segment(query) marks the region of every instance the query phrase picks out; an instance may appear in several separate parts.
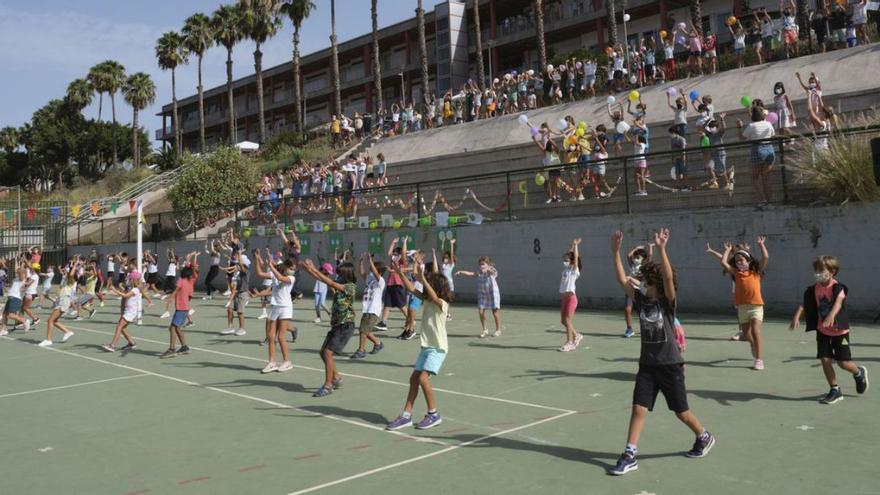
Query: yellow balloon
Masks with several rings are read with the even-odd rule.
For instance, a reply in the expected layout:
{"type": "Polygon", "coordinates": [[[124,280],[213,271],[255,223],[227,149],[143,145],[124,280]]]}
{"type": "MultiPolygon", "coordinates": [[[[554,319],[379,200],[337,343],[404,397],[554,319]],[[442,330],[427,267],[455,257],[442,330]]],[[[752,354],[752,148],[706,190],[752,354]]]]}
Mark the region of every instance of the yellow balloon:
{"type": "Polygon", "coordinates": [[[576,131],[576,136],[580,137],[584,136],[585,133],[584,128],[578,128],[576,131]]]}
{"type": "Polygon", "coordinates": [[[640,96],[639,92],[635,90],[634,90],[630,92],[628,97],[631,102],[635,102],[639,100],[640,96]]]}
{"type": "Polygon", "coordinates": [[[545,185],[544,184],[546,179],[545,178],[542,174],[538,173],[535,177],[535,181],[536,185],[541,186],[545,185]]]}
{"type": "Polygon", "coordinates": [[[666,38],[667,34],[668,34],[666,30],[661,30],[659,33],[660,37],[662,38],[666,38]]]}
{"type": "Polygon", "coordinates": [[[727,20],[728,25],[732,26],[737,23],[737,18],[734,16],[730,16],[727,20]]]}

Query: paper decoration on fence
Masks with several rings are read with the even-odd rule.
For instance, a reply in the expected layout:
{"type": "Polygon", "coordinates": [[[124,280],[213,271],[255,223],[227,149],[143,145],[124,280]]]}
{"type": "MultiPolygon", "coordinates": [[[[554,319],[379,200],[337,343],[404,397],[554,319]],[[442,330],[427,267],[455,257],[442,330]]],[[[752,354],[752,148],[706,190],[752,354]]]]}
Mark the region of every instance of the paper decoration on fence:
{"type": "Polygon", "coordinates": [[[74,217],[78,217],[81,210],[81,206],[79,205],[72,205],[71,208],[72,216],[74,217]]]}
{"type": "Polygon", "coordinates": [[[115,214],[119,206],[119,202],[115,201],[113,201],[112,203],[111,201],[111,206],[110,208],[112,213],[115,214]]]}
{"type": "Polygon", "coordinates": [[[370,232],[368,236],[368,251],[370,254],[379,255],[379,256],[383,255],[384,246],[383,233],[381,232],[370,232]]]}
{"type": "Polygon", "coordinates": [[[370,225],[369,217],[367,216],[360,216],[358,219],[358,228],[363,229],[368,229],[370,225]]]}
{"type": "Polygon", "coordinates": [[[98,201],[93,201],[90,206],[91,210],[93,216],[98,216],[101,210],[101,203],[98,201]]]}
{"type": "Polygon", "coordinates": [[[312,223],[312,231],[317,233],[322,232],[323,232],[324,228],[323,226],[323,222],[319,220],[314,220],[312,223]]]}
{"type": "Polygon", "coordinates": [[[403,231],[398,236],[398,246],[402,248],[405,240],[407,244],[407,249],[410,250],[415,249],[415,231],[403,231]]]}
{"type": "Polygon", "coordinates": [[[129,200],[128,203],[131,212],[135,210],[137,205],[135,200],[129,200]]]}
{"type": "Polygon", "coordinates": [[[419,218],[417,213],[410,213],[408,217],[408,226],[410,227],[414,227],[418,226],[419,218]]]}
{"type": "Polygon", "coordinates": [[[480,225],[483,221],[483,214],[476,212],[466,212],[467,218],[467,223],[474,225],[480,225]]]}
{"type": "Polygon", "coordinates": [[[297,232],[302,232],[305,227],[304,221],[301,219],[295,219],[294,222],[294,227],[297,232]]]}
{"type": "Polygon", "coordinates": [[[336,218],[336,226],[337,230],[345,230],[346,224],[346,220],[344,216],[341,216],[336,218]]]}
{"type": "Polygon", "coordinates": [[[331,234],[329,237],[328,247],[329,249],[329,255],[332,256],[337,253],[341,255],[343,248],[343,238],[342,234],[331,234]]]}
{"type": "Polygon", "coordinates": [[[60,215],[60,208],[58,207],[52,207],[51,210],[52,218],[57,221],[60,215]]]}
{"type": "Polygon", "coordinates": [[[384,228],[389,228],[393,227],[394,223],[394,220],[392,215],[386,214],[382,214],[381,217],[381,226],[384,228]]]}
{"type": "Polygon", "coordinates": [[[5,213],[5,217],[7,221],[12,221],[13,219],[13,211],[11,210],[7,210],[3,213],[5,213]]]}
{"type": "Polygon", "coordinates": [[[256,234],[259,236],[265,236],[265,226],[261,225],[259,226],[258,226],[256,230],[256,234]]]}
{"type": "Polygon", "coordinates": [[[449,212],[439,211],[435,213],[435,225],[438,227],[447,227],[449,224],[449,212]]]}
{"type": "Polygon", "coordinates": [[[26,216],[29,221],[33,221],[35,219],[36,215],[36,209],[34,208],[28,208],[26,211],[26,216]]]}
{"type": "Polygon", "coordinates": [[[300,244],[300,254],[306,256],[311,255],[311,241],[308,236],[304,236],[299,238],[300,244]]]}
{"type": "Polygon", "coordinates": [[[450,241],[457,238],[455,230],[438,230],[436,233],[436,243],[438,250],[443,251],[449,250],[450,245],[451,247],[450,241]]]}
{"type": "Polygon", "coordinates": [[[281,232],[285,232],[286,233],[290,231],[285,229],[289,228],[284,224],[282,223],[278,223],[277,225],[276,223],[276,230],[273,232],[277,233],[280,229],[281,232]]]}

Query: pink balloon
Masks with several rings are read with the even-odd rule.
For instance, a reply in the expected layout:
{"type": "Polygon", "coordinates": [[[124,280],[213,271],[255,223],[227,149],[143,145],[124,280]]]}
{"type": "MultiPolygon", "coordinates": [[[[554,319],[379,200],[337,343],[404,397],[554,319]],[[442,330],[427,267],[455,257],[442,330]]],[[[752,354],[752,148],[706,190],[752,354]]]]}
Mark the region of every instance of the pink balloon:
{"type": "Polygon", "coordinates": [[[533,127],[530,128],[530,133],[532,137],[533,137],[537,136],[538,132],[539,132],[537,128],[533,127]]]}
{"type": "Polygon", "coordinates": [[[666,92],[669,97],[676,97],[678,93],[677,89],[673,87],[669,87],[666,92]]]}
{"type": "Polygon", "coordinates": [[[770,112],[767,116],[767,121],[770,123],[775,126],[778,122],[779,118],[777,113],[775,112],[770,112]]]}

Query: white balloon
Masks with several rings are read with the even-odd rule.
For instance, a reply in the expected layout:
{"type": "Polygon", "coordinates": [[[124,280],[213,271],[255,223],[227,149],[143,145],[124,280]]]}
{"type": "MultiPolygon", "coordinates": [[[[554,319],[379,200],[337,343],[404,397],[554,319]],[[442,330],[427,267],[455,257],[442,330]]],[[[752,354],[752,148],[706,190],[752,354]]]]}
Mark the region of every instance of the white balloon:
{"type": "Polygon", "coordinates": [[[528,123],[528,118],[525,114],[521,114],[517,119],[520,124],[527,125],[528,123]]]}
{"type": "Polygon", "coordinates": [[[547,70],[548,72],[552,72],[554,70],[554,66],[552,64],[548,64],[547,66],[547,70]]]}
{"type": "Polygon", "coordinates": [[[560,119],[558,123],[558,128],[561,130],[566,129],[568,125],[568,122],[564,119],[560,119]]]}
{"type": "Polygon", "coordinates": [[[615,97],[613,96],[608,96],[606,100],[607,104],[610,105],[614,104],[616,101],[615,97]]]}
{"type": "Polygon", "coordinates": [[[631,76],[630,81],[631,84],[636,84],[637,80],[636,76],[631,76]]]}
{"type": "Polygon", "coordinates": [[[623,21],[625,22],[629,22],[631,18],[632,17],[628,14],[624,14],[623,17],[623,21]]]}
{"type": "Polygon", "coordinates": [[[500,82],[498,78],[494,78],[493,82],[494,84],[498,84],[500,82]]]}
{"type": "Polygon", "coordinates": [[[527,72],[527,73],[529,76],[533,76],[534,74],[534,70],[530,69],[527,72]]]}

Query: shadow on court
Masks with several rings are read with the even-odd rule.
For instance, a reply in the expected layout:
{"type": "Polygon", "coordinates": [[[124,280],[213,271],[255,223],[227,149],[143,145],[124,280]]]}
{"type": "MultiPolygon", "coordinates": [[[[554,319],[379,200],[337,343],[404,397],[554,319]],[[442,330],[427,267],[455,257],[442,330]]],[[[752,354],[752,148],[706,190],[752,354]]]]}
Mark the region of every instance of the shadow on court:
{"type": "MultiPolygon", "coordinates": [[[[383,427],[392,420],[380,414],[367,411],[357,410],[350,410],[335,406],[318,405],[310,406],[302,406],[297,409],[299,409],[323,415],[328,415],[345,418],[359,419],[367,423],[383,427]]],[[[278,415],[303,417],[302,415],[294,414],[280,414],[278,415]]]]}
{"type": "Polygon", "coordinates": [[[789,397],[757,392],[738,392],[688,389],[688,393],[695,395],[701,398],[714,400],[724,406],[729,406],[735,403],[749,402],[757,400],[774,401],[797,402],[805,401],[812,402],[818,401],[818,394],[799,397],[789,397]]]}
{"type": "Polygon", "coordinates": [[[580,373],[558,370],[526,370],[525,374],[513,375],[513,378],[533,378],[539,381],[550,380],[561,378],[577,377],[578,378],[596,378],[627,382],[634,382],[636,374],[627,372],[580,373]]]}

